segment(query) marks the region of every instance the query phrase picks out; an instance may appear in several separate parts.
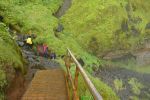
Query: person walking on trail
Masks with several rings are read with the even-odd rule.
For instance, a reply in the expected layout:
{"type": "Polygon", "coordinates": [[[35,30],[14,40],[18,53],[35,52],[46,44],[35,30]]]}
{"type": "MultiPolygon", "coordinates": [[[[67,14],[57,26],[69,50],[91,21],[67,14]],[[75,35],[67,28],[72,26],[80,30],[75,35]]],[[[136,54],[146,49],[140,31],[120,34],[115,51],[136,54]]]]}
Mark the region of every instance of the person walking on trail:
{"type": "Polygon", "coordinates": [[[56,55],[55,52],[52,52],[50,55],[50,59],[56,59],[56,55]]]}
{"type": "Polygon", "coordinates": [[[43,56],[47,58],[48,56],[48,48],[47,44],[43,44],[43,56]]]}
{"type": "Polygon", "coordinates": [[[31,36],[29,36],[26,40],[26,42],[28,49],[32,49],[33,44],[31,36]]]}

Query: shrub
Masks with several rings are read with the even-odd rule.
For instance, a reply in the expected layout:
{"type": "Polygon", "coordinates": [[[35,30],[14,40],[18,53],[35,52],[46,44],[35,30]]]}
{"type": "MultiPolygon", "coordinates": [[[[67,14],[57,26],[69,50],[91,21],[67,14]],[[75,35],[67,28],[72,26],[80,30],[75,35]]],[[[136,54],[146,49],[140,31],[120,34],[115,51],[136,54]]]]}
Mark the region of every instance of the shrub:
{"type": "Polygon", "coordinates": [[[115,78],[114,83],[115,88],[117,91],[118,92],[124,89],[123,85],[123,81],[120,79],[116,79],[115,78]]]}
{"type": "Polygon", "coordinates": [[[136,78],[132,78],[128,80],[128,84],[130,84],[132,88],[132,92],[137,95],[139,95],[141,91],[140,90],[145,87],[139,82],[138,81],[136,78]]]}

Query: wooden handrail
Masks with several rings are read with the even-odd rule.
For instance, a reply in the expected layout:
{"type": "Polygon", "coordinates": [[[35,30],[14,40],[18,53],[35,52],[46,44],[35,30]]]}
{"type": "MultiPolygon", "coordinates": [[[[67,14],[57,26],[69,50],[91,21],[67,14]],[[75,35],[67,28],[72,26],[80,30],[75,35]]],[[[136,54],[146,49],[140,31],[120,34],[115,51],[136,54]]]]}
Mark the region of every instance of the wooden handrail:
{"type": "Polygon", "coordinates": [[[68,49],[67,48],[67,53],[68,55],[66,56],[69,56],[70,62],[69,60],[65,60],[65,64],[66,66],[69,79],[71,81],[73,90],[74,90],[73,93],[74,97],[73,95],[73,100],[79,100],[79,98],[77,94],[78,82],[78,76],[80,72],[82,76],[84,80],[84,81],[88,87],[88,88],[93,96],[95,100],[103,100],[102,97],[96,89],[92,82],[91,81],[88,77],[81,65],[77,60],[70,50],[68,49]],[[71,59],[76,65],[76,72],[75,74],[74,85],[72,81],[74,80],[70,79],[71,77],[72,79],[70,72],[71,62],[70,64],[71,59]]]}

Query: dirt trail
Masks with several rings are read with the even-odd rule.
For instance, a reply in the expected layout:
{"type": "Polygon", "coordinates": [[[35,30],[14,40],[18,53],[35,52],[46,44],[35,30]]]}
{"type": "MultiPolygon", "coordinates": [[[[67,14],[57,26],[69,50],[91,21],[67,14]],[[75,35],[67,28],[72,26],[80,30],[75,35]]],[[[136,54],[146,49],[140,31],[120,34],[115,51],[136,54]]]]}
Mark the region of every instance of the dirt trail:
{"type": "Polygon", "coordinates": [[[64,15],[67,10],[71,7],[72,0],[64,0],[63,4],[62,5],[54,15],[55,17],[59,18],[64,15]]]}
{"type": "Polygon", "coordinates": [[[21,98],[25,90],[26,84],[25,86],[23,75],[20,73],[16,73],[15,77],[14,78],[10,84],[10,86],[9,86],[7,91],[6,92],[6,96],[7,94],[6,99],[7,100],[21,100],[21,98]]]}

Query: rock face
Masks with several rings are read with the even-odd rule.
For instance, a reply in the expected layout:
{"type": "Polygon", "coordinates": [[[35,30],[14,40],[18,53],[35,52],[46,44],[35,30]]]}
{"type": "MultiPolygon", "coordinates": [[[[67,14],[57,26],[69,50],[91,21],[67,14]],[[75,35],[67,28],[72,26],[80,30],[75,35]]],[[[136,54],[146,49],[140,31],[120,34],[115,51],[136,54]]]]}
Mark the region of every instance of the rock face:
{"type": "Polygon", "coordinates": [[[58,26],[56,30],[56,32],[62,32],[64,28],[62,24],[58,24],[58,26]]]}
{"type": "Polygon", "coordinates": [[[150,44],[148,43],[146,43],[144,48],[142,49],[135,50],[134,52],[129,52],[131,53],[128,52],[124,53],[126,52],[118,53],[112,53],[114,52],[108,53],[105,57],[104,55],[103,59],[108,60],[110,60],[114,62],[121,62],[126,63],[131,60],[134,61],[135,61],[135,62],[138,66],[142,66],[149,65],[150,63],[150,47],[149,49],[150,44]]]}
{"type": "Polygon", "coordinates": [[[150,22],[146,25],[145,29],[150,29],[150,22]]]}
{"type": "Polygon", "coordinates": [[[125,52],[117,54],[118,53],[114,53],[113,52],[109,53],[105,56],[102,58],[105,60],[109,60],[117,62],[118,61],[129,61],[127,60],[134,58],[132,59],[137,59],[135,58],[137,57],[132,54],[127,52],[125,54],[125,52]]]}
{"type": "Polygon", "coordinates": [[[72,1],[73,0],[64,0],[63,4],[62,5],[59,9],[54,15],[58,18],[59,18],[66,13],[66,11],[70,8],[72,1]]]}
{"type": "Polygon", "coordinates": [[[137,81],[141,83],[144,85],[144,88],[141,89],[140,95],[137,95],[139,100],[149,100],[149,96],[147,95],[146,94],[150,92],[149,88],[150,86],[149,81],[150,83],[150,74],[143,74],[129,70],[128,70],[124,68],[113,67],[109,68],[105,66],[106,67],[104,67],[100,69],[95,72],[95,75],[105,82],[107,83],[105,84],[107,84],[112,87],[112,88],[118,95],[121,99],[122,100],[132,100],[134,99],[130,99],[130,96],[136,95],[132,92],[132,86],[130,86],[129,81],[131,78],[135,78],[139,80],[137,81]],[[115,79],[121,79],[123,83],[123,87],[125,87],[124,89],[117,91],[115,87],[114,82],[115,79]]]}
{"type": "Polygon", "coordinates": [[[78,61],[81,65],[82,66],[86,65],[85,64],[82,58],[77,59],[78,61]]]}
{"type": "Polygon", "coordinates": [[[110,52],[112,50],[130,50],[134,48],[134,49],[138,47],[141,41],[144,37],[148,37],[146,32],[145,31],[150,28],[150,17],[146,17],[150,15],[149,11],[150,5],[149,6],[150,2],[149,0],[119,0],[113,0],[98,1],[100,0],[90,1],[82,0],[82,2],[78,0],[74,1],[73,0],[73,4],[71,7],[67,12],[62,18],[64,27],[65,27],[64,32],[72,33],[73,35],[71,36],[75,37],[77,36],[76,40],[80,43],[80,45],[87,49],[87,51],[93,54],[98,56],[101,55],[106,54],[106,52],[110,52]],[[95,42],[93,41],[92,37],[95,37],[95,42]],[[90,46],[94,44],[95,48],[90,46]],[[87,9],[85,10],[83,12],[83,9],[87,9]]]}
{"type": "Polygon", "coordinates": [[[4,21],[3,20],[3,16],[0,16],[0,22],[4,21]]]}
{"type": "Polygon", "coordinates": [[[17,42],[18,46],[23,47],[24,46],[24,42],[18,41],[17,42]]]}
{"type": "Polygon", "coordinates": [[[145,65],[149,65],[150,63],[150,48],[149,50],[147,49],[148,50],[144,50],[137,52],[139,53],[134,54],[136,55],[136,60],[137,64],[141,66],[145,65]]]}
{"type": "Polygon", "coordinates": [[[23,50],[22,49],[22,53],[24,57],[24,59],[25,57],[28,62],[29,66],[33,69],[47,69],[60,67],[60,64],[57,62],[43,57],[39,56],[35,53],[33,51],[23,50]]]}

